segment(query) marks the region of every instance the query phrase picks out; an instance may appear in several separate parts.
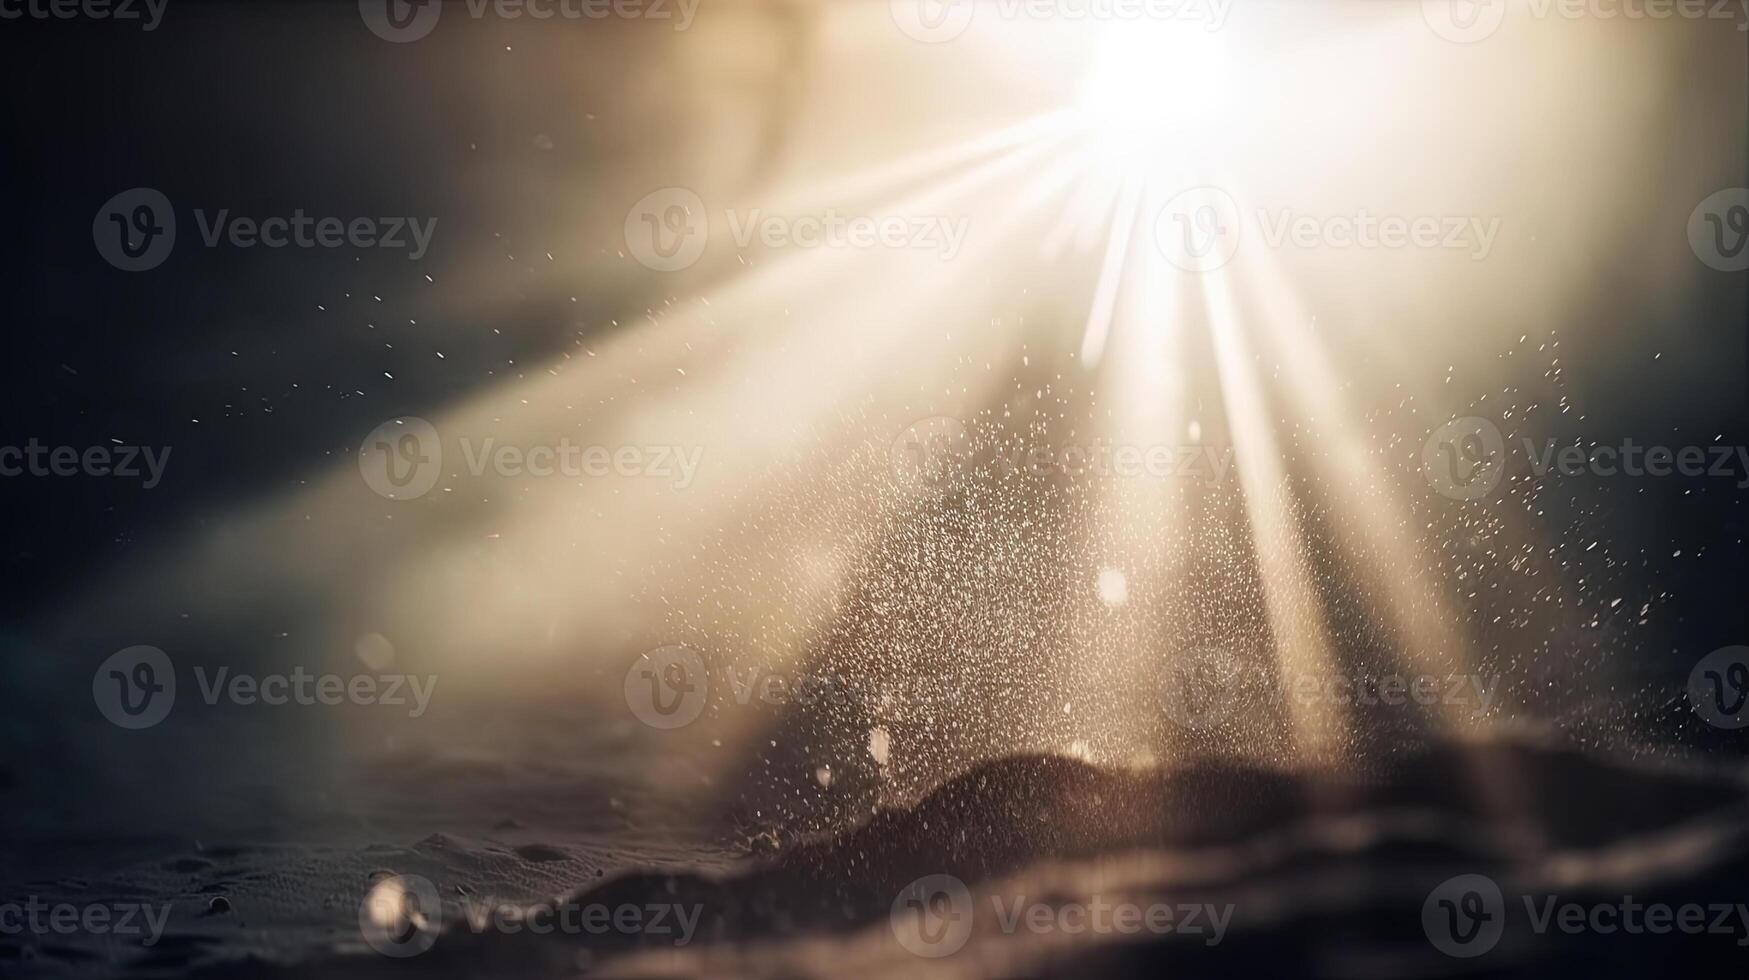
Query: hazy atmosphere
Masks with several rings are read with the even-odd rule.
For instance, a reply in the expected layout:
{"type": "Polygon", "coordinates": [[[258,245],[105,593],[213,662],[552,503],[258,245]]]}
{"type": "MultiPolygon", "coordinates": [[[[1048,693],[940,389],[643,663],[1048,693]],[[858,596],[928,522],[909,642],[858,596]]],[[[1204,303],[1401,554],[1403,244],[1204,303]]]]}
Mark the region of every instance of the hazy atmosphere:
{"type": "Polygon", "coordinates": [[[29,977],[1157,976],[1463,977],[1713,970],[1749,961],[1749,604],[1744,603],[1749,436],[1749,4],[1647,0],[401,0],[254,4],[160,0],[0,0],[8,122],[6,428],[0,439],[7,589],[0,661],[0,974],[29,977]]]}

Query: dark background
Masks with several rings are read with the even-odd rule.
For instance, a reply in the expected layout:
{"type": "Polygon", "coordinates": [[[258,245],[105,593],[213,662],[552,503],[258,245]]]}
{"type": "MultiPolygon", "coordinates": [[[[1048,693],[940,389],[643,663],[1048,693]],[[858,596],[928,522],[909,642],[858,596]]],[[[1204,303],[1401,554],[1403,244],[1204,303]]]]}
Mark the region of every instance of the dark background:
{"type": "MultiPolygon", "coordinates": [[[[6,88],[4,173],[8,188],[0,282],[8,301],[4,441],[83,446],[122,443],[174,447],[164,482],[152,491],[119,479],[10,478],[0,483],[8,523],[2,546],[9,669],[36,655],[95,661],[110,650],[88,643],[71,649],[40,620],[102,571],[261,497],[296,492],[311,475],[349,464],[359,438],[386,417],[430,413],[563,348],[614,329],[608,320],[656,301],[662,287],[604,274],[626,261],[600,253],[559,284],[531,271],[532,261],[569,238],[577,217],[556,211],[537,188],[561,182],[586,188],[631,165],[651,187],[665,182],[664,150],[698,109],[658,32],[590,39],[588,28],[448,20],[434,37],[412,45],[385,44],[362,27],[355,3],[221,4],[171,0],[163,26],[148,35],[130,24],[23,20],[0,25],[6,88]],[[417,263],[395,250],[203,248],[193,209],[247,215],[415,216],[439,219],[431,250],[417,263]],[[91,216],[111,195],[139,185],[161,189],[178,210],[178,246],[166,264],[144,274],[116,271],[99,258],[90,238],[91,216]],[[426,278],[479,284],[480,303],[462,310],[422,298],[426,278]]],[[[1541,424],[1540,433],[1564,441],[1749,444],[1747,280],[1692,265],[1686,280],[1654,303],[1634,293],[1606,260],[1568,323],[1527,323],[1525,332],[1588,338],[1563,350],[1564,385],[1585,398],[1587,412],[1541,424]],[[1658,350],[1668,368],[1646,369],[1658,350]]],[[[1748,637],[1744,492],[1727,481],[1570,481],[1543,498],[1542,531],[1569,549],[1578,535],[1608,535],[1615,557],[1573,575],[1608,580],[1624,595],[1658,598],[1657,629],[1612,640],[1650,676],[1676,677],[1703,652],[1748,637]]],[[[1664,719],[1631,723],[1732,753],[1744,745],[1664,719]]],[[[85,624],[93,635],[127,637],[126,623],[85,624]]],[[[1671,160],[1665,166],[1716,171],[1719,162],[1671,160]]],[[[71,689],[69,710],[88,711],[83,688],[71,689]]]]}

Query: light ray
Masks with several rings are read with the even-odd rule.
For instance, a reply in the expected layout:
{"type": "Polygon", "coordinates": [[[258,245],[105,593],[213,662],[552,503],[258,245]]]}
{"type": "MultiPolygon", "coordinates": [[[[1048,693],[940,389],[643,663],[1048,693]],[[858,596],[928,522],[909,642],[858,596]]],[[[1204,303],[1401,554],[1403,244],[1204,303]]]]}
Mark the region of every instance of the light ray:
{"type": "Polygon", "coordinates": [[[1143,187],[1140,179],[1132,177],[1125,181],[1111,223],[1111,231],[1083,336],[1080,352],[1084,368],[1096,368],[1103,355],[1136,224],[1143,187]]]}
{"type": "MultiPolygon", "coordinates": [[[[1307,547],[1291,509],[1293,499],[1259,387],[1227,273],[1223,269],[1203,277],[1209,325],[1237,462],[1279,670],[1279,690],[1295,691],[1303,677],[1320,680],[1335,673],[1328,632],[1307,559],[1307,547]]],[[[1312,762],[1339,762],[1343,757],[1344,723],[1333,707],[1319,699],[1310,703],[1287,696],[1298,758],[1312,762]]]]}

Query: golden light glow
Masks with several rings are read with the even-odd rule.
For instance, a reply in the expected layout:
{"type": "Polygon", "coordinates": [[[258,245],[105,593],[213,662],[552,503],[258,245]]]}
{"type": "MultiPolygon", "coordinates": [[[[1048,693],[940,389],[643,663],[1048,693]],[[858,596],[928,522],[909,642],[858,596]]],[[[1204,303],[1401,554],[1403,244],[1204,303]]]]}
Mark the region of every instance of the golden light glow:
{"type": "MultiPolygon", "coordinates": [[[[562,191],[554,208],[581,229],[515,291],[566,290],[579,276],[626,303],[608,327],[429,412],[439,431],[522,441],[573,436],[595,444],[702,446],[700,478],[685,490],[639,480],[447,480],[429,500],[387,505],[360,485],[354,459],[120,571],[68,619],[102,619],[104,606],[149,611],[297,596],[321,616],[391,638],[399,659],[446,669],[445,691],[463,696],[573,686],[618,719],[610,676],[639,650],[686,638],[727,662],[801,671],[838,658],[922,677],[956,657],[1013,677],[1056,676],[1074,696],[968,707],[1011,730],[968,753],[1068,747],[1113,758],[1158,748],[1159,704],[1139,690],[1192,641],[1255,651],[1278,677],[1319,676],[1342,666],[1306,516],[1316,503],[1327,536],[1354,555],[1379,632],[1416,669],[1462,669],[1473,654],[1430,553],[1412,503],[1427,491],[1384,466],[1357,402],[1442,413],[1441,378],[1453,364],[1487,365],[1516,320],[1569,310],[1597,249],[1629,239],[1643,203],[1617,201],[1646,152],[1604,104],[1650,120],[1649,79],[1670,76],[1681,49],[1632,53],[1576,30],[1539,46],[1505,35],[1489,48],[1455,46],[1428,32],[1415,4],[1270,4],[1275,17],[1226,24],[1121,24],[1057,33],[1050,24],[979,25],[953,45],[918,44],[894,33],[884,4],[839,4],[821,12],[808,63],[820,71],[781,110],[793,127],[752,182],[711,170],[717,140],[753,142],[757,127],[700,135],[688,153],[562,191]],[[1087,492],[1019,481],[980,487],[953,509],[935,487],[896,483],[884,460],[895,435],[920,418],[959,417],[1015,441],[1049,439],[1230,450],[1236,464],[1225,480],[1103,481],[1087,492]],[[743,249],[716,237],[697,269],[654,279],[625,255],[624,210],[657,183],[694,183],[714,214],[824,210],[966,219],[967,245],[951,262],[917,252],[743,249]],[[1342,214],[1363,206],[1385,213],[1505,215],[1494,259],[1270,245],[1257,214],[1342,214]],[[1208,184],[1240,201],[1243,239],[1229,267],[1202,275],[1169,265],[1153,235],[1157,216],[1174,193],[1208,184]],[[1538,77],[1536,89],[1491,80],[1447,104],[1454,64],[1549,65],[1562,70],[1465,73],[1464,78],[1538,77]],[[1303,467],[1331,497],[1308,501],[1303,467]],[[1532,197],[1532,167],[1556,190],[1532,197]]],[[[1241,723],[1264,729],[1266,710],[1284,716],[1292,747],[1254,751],[1280,763],[1344,758],[1351,732],[1339,709],[1291,703],[1260,708],[1241,723]]],[[[484,260],[445,281],[433,299],[476,328],[506,293],[484,260]]],[[[879,756],[904,760],[938,716],[897,703],[879,705],[879,756]]],[[[700,20],[691,43],[733,53],[748,23],[700,20]]],[[[760,744],[769,715],[727,715],[728,746],[760,744]]]]}
{"type": "Polygon", "coordinates": [[[1088,72],[1082,81],[1076,105],[1077,120],[1088,133],[1101,158],[1117,166],[1148,165],[1173,145],[1181,147],[1201,137],[1203,127],[1232,109],[1235,84],[1225,36],[1193,24],[1149,22],[1108,26],[1101,32],[1088,72]]]}

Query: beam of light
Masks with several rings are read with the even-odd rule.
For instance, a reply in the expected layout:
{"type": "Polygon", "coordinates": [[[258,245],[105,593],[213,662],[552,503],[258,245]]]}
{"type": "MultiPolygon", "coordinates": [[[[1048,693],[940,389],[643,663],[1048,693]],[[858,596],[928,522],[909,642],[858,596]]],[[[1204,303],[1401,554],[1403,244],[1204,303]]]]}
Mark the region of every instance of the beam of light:
{"type": "MultiPolygon", "coordinates": [[[[153,622],[167,590],[194,596],[199,613],[299,596],[333,619],[405,624],[398,646],[429,651],[471,677],[517,676],[540,684],[572,667],[580,683],[684,610],[706,635],[785,658],[804,649],[870,543],[881,535],[982,535],[984,527],[889,527],[921,494],[870,489],[884,475],[849,459],[858,446],[924,414],[1003,408],[1002,358],[1017,328],[987,315],[1014,294],[1081,296],[1083,283],[1070,277],[1016,281],[1024,259],[1104,245],[1088,307],[1062,314],[1061,351],[1097,387],[1091,427],[1121,441],[1175,443],[1183,429],[1184,368],[1166,354],[1184,334],[1182,278],[1137,241],[1137,217],[1214,157],[1239,157],[1235,181],[1308,207],[1338,199],[1325,180],[1374,152],[1372,128],[1398,139],[1467,127],[1473,157],[1497,162],[1493,171],[1426,153],[1379,180],[1400,201],[1422,206],[1420,187],[1486,186],[1518,145],[1543,135],[1543,112],[1597,102],[1597,71],[1547,72],[1574,81],[1564,91],[1520,92],[1504,71],[1475,102],[1513,107],[1485,126],[1441,116],[1417,99],[1377,96],[1376,70],[1402,66],[1372,53],[1422,32],[1413,9],[1388,33],[1356,30],[1274,65],[1265,50],[1190,26],[1122,25],[1105,32],[1081,87],[1041,114],[1032,101],[994,129],[927,149],[881,155],[881,139],[865,139],[872,163],[842,177],[778,182],[758,204],[815,208],[850,199],[889,199],[869,210],[966,212],[975,218],[969,251],[947,270],[895,257],[792,252],[735,272],[715,293],[666,304],[617,331],[443,409],[438,428],[513,442],[572,434],[596,444],[704,444],[711,462],[690,495],[652,484],[479,481],[455,488],[466,503],[386,505],[363,492],[350,455],[307,490],[258,503],[110,577],[68,617],[153,622]],[[1319,79],[1317,98],[1287,91],[1268,105],[1247,96],[1298,71],[1319,79]],[[1271,169],[1284,126],[1312,159],[1271,169]],[[1055,229],[1034,213],[1070,191],[1055,229]],[[722,564],[697,560],[715,531],[722,564]]],[[[1209,605],[1226,599],[1182,574],[1191,545],[1184,494],[1113,487],[1083,510],[1038,501],[1037,525],[1068,520],[1089,566],[1064,600],[1087,630],[1043,637],[977,636],[992,647],[1050,654],[1049,668],[1086,678],[1147,676],[1161,636],[1186,624],[1145,621],[1148,604],[1169,589],[1209,605]],[[1096,636],[1096,652],[1064,640],[1096,636]]],[[[1204,305],[1284,690],[1295,675],[1330,674],[1331,644],[1269,411],[1228,273],[1203,280],[1204,305]]],[[[1292,394],[1336,435],[1330,466],[1345,475],[1374,473],[1339,393],[1345,379],[1301,330],[1300,284],[1364,299],[1401,289],[1398,312],[1457,294],[1459,277],[1427,277],[1406,287],[1364,280],[1349,270],[1318,278],[1285,271],[1251,269],[1268,344],[1287,353],[1292,394]]],[[[1443,611],[1427,618],[1426,558],[1390,532],[1408,526],[1395,500],[1377,507],[1335,494],[1372,555],[1387,555],[1389,610],[1420,660],[1452,648],[1443,611]]],[[[505,291],[501,265],[480,261],[423,298],[464,319],[491,316],[505,291]]],[[[1292,730],[1306,761],[1338,757],[1345,723],[1333,710],[1290,704],[1292,730]]],[[[1629,188],[1640,154],[1612,152],[1625,140],[1590,133],[1565,151],[1609,170],[1617,188],[1629,188]]],[[[572,176],[551,203],[568,215],[621,202],[595,181],[572,176]]],[[[912,46],[907,53],[978,76],[992,64],[988,49],[912,46]]],[[[1517,308],[1554,318],[1567,300],[1528,265],[1517,308]]],[[[1508,59],[1505,46],[1473,50],[1427,40],[1430,59],[1508,59]]],[[[1072,722],[1124,742],[1140,727],[1088,713],[1072,722]]],[[[1592,208],[1597,241],[1615,242],[1625,210],[1592,208]]],[[[980,542],[999,560],[1035,558],[1022,541],[980,542]]],[[[595,274],[582,260],[535,274],[548,283],[595,274]]],[[[1562,189],[1571,203],[1615,198],[1578,179],[1562,189]]],[[[1012,749],[1039,723],[1029,704],[1016,713],[1012,749]]],[[[1037,49],[1059,55],[1076,44],[1038,30],[1037,49]]],[[[1437,70],[1409,79],[1436,96],[1437,70]]],[[[1481,301],[1447,304],[1475,320],[1481,301]]],[[[1419,322],[1454,325],[1461,317],[1448,311],[1419,322]]],[[[847,116],[823,93],[821,113],[847,116]]]]}
{"type": "Polygon", "coordinates": [[[1118,294],[1135,229],[1143,187],[1140,181],[1132,179],[1127,182],[1119,196],[1111,224],[1111,230],[1083,335],[1080,354],[1084,367],[1091,369],[1097,367],[1105,349],[1118,294]]]}
{"type": "MultiPolygon", "coordinates": [[[[1273,645],[1279,665],[1281,691],[1292,691],[1301,677],[1323,678],[1334,674],[1327,627],[1309,565],[1307,546],[1291,508],[1291,493],[1265,404],[1226,272],[1221,270],[1202,277],[1221,390],[1230,428],[1268,614],[1273,645]]],[[[1344,721],[1332,706],[1291,697],[1286,699],[1298,757],[1307,761],[1340,762],[1343,757],[1344,721]]]]}
{"type": "MultiPolygon", "coordinates": [[[[1293,368],[1281,374],[1300,417],[1317,423],[1322,452],[1311,455],[1328,485],[1350,491],[1333,494],[1330,503],[1340,516],[1343,530],[1361,536],[1359,548],[1344,534],[1338,536],[1354,570],[1386,596],[1384,610],[1406,642],[1401,651],[1417,672],[1432,676],[1472,667],[1463,654],[1463,636],[1454,627],[1456,618],[1424,576],[1432,561],[1386,473],[1353,424],[1354,415],[1342,396],[1342,381],[1328,360],[1312,326],[1312,319],[1284,278],[1273,251],[1258,248],[1243,263],[1258,310],[1255,320],[1261,327],[1267,347],[1293,368]]],[[[1459,723],[1461,711],[1446,710],[1447,722],[1459,723]]]]}
{"type": "MultiPolygon", "coordinates": [[[[1322,421],[1321,436],[1331,441],[1329,453],[1313,454],[1327,485],[1360,492],[1331,494],[1330,505],[1340,514],[1343,533],[1337,535],[1337,545],[1348,558],[1347,567],[1387,598],[1382,609],[1404,641],[1399,652],[1414,676],[1446,676],[1474,669],[1477,660],[1465,655],[1465,636],[1456,626],[1456,616],[1425,576],[1433,563],[1381,466],[1348,421],[1354,416],[1342,399],[1340,380],[1310,328],[1311,320],[1282,275],[1278,261],[1268,250],[1260,250],[1246,261],[1267,344],[1295,368],[1285,373],[1290,393],[1304,417],[1322,421]],[[1362,537],[1359,547],[1348,536],[1353,532],[1362,537]]],[[[1520,820],[1533,810],[1525,777],[1513,768],[1489,769],[1466,757],[1459,762],[1483,807],[1498,817],[1520,820]]],[[[1474,706],[1436,705],[1434,721],[1447,731],[1469,732],[1486,724],[1473,710],[1474,706]]]]}
{"type": "MultiPolygon", "coordinates": [[[[838,452],[848,448],[840,408],[869,398],[889,404],[925,378],[943,387],[955,376],[955,360],[916,362],[929,332],[946,323],[969,323],[958,339],[962,346],[996,334],[969,311],[943,313],[976,300],[967,279],[1000,293],[1008,238],[1067,176],[1047,164],[1052,140],[1013,145],[999,155],[892,204],[901,214],[958,209],[1001,217],[980,227],[953,264],[907,255],[795,252],[750,270],[708,302],[692,303],[484,392],[431,418],[440,432],[522,445],[570,435],[605,445],[691,444],[708,448],[711,463],[686,494],[659,485],[557,480],[522,485],[488,478],[455,485],[474,499],[439,506],[386,504],[363,495],[351,454],[325,479],[296,497],[269,499],[230,517],[222,534],[201,536],[121,571],[115,587],[93,601],[149,607],[168,567],[184,592],[253,603],[263,596],[327,592],[329,613],[399,624],[399,645],[457,663],[570,655],[583,624],[612,623],[613,634],[596,633],[603,655],[662,620],[662,607],[632,608],[631,597],[645,584],[639,568],[669,568],[691,547],[686,535],[760,503],[759,487],[800,440],[825,437],[838,452]],[[357,577],[343,596],[323,586],[341,555],[357,577]],[[251,558],[267,552],[278,558],[265,569],[251,558]],[[897,301],[887,282],[911,283],[897,301]],[[315,522],[287,525],[288,512],[315,522]]],[[[813,458],[821,485],[842,475],[823,457],[813,458]]],[[[699,587],[682,572],[666,585],[680,595],[699,587]]],[[[461,470],[452,442],[446,472],[461,470]]],[[[88,603],[71,614],[90,616],[88,603]]]]}
{"type": "Polygon", "coordinates": [[[875,197],[918,179],[934,176],[945,178],[943,171],[989,156],[1021,148],[1036,148],[1054,143],[1072,133],[1071,114],[1057,109],[945,146],[914,151],[897,159],[876,164],[847,175],[841,175],[792,186],[778,185],[770,189],[770,200],[763,203],[771,210],[816,208],[823,202],[856,202],[875,197]]]}
{"type": "MultiPolygon", "coordinates": [[[[1138,480],[1120,478],[1106,479],[1099,488],[1099,504],[1088,517],[1085,550],[1100,567],[1093,583],[1096,602],[1083,604],[1082,616],[1091,621],[1088,643],[1065,666],[1110,707],[1084,723],[1084,739],[1092,745],[1124,750],[1123,762],[1156,760],[1156,750],[1146,748],[1159,722],[1159,705],[1151,685],[1135,685],[1134,678],[1158,675],[1161,640],[1182,645],[1184,624],[1171,621],[1179,603],[1167,598],[1192,595],[1190,492],[1184,479],[1152,477],[1138,480]],[[1135,691],[1139,686],[1146,694],[1119,702],[1105,692],[1135,691]]],[[[1105,408],[1090,421],[1095,440],[1117,447],[1149,448],[1183,444],[1185,384],[1176,354],[1183,332],[1181,281],[1153,248],[1139,247],[1131,251],[1131,275],[1122,276],[1109,321],[1110,358],[1097,368],[1105,408]]],[[[1095,370],[1100,358],[1082,357],[1084,369],[1095,370]]]]}

